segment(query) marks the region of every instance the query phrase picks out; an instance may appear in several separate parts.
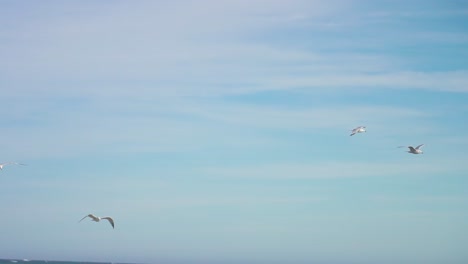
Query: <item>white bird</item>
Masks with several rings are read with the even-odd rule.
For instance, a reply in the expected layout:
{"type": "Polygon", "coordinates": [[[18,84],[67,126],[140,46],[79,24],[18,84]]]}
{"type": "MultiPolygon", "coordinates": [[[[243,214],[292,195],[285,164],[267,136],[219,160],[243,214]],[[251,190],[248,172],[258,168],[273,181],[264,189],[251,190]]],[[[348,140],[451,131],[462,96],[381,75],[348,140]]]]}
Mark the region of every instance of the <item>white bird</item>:
{"type": "Polygon", "coordinates": [[[103,219],[105,219],[109,221],[113,228],[114,228],[114,220],[110,217],[98,217],[92,214],[88,214],[79,221],[80,222],[86,218],[86,217],[90,217],[92,220],[93,221],[98,222],[103,219]]]}
{"type": "MultiPolygon", "coordinates": [[[[407,146],[409,149],[409,151],[407,151],[408,153],[417,154],[423,154],[423,151],[421,149],[422,146],[424,146],[424,144],[420,144],[422,145],[419,145],[416,147],[415,148],[411,146],[407,146]]],[[[402,147],[406,147],[404,146],[399,146],[402,147]]]]}
{"type": "Polygon", "coordinates": [[[356,135],[354,134],[359,133],[366,132],[366,127],[364,126],[361,126],[357,127],[351,130],[352,134],[351,132],[350,136],[356,135]]]}
{"type": "Polygon", "coordinates": [[[16,162],[6,162],[8,163],[4,163],[0,164],[0,170],[3,170],[3,167],[7,165],[23,165],[23,166],[27,164],[24,164],[16,162]]]}

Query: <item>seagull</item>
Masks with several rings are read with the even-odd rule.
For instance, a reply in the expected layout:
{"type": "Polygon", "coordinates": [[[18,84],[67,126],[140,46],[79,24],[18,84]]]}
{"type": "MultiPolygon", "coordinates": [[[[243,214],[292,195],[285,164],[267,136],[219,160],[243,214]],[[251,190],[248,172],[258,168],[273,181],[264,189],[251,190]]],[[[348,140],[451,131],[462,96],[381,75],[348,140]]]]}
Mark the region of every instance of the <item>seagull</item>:
{"type": "Polygon", "coordinates": [[[16,162],[6,162],[8,163],[4,163],[0,164],[0,170],[3,170],[3,167],[7,165],[23,165],[23,166],[27,164],[24,164],[16,162]]]}
{"type": "Polygon", "coordinates": [[[354,134],[359,133],[366,132],[366,127],[364,126],[361,126],[357,127],[351,130],[353,132],[349,135],[351,136],[356,135],[354,134]]]}
{"type": "MultiPolygon", "coordinates": [[[[420,144],[422,145],[419,145],[416,147],[415,148],[411,146],[408,146],[409,150],[408,153],[417,154],[423,154],[423,151],[420,149],[423,145],[424,147],[424,144],[420,144]]],[[[404,146],[399,146],[402,147],[406,147],[404,146]]]]}
{"type": "Polygon", "coordinates": [[[90,217],[92,220],[93,221],[98,222],[103,219],[105,219],[109,221],[113,228],[114,228],[114,222],[112,218],[110,217],[98,217],[92,214],[88,214],[79,221],[80,222],[86,218],[86,217],[90,217]]]}

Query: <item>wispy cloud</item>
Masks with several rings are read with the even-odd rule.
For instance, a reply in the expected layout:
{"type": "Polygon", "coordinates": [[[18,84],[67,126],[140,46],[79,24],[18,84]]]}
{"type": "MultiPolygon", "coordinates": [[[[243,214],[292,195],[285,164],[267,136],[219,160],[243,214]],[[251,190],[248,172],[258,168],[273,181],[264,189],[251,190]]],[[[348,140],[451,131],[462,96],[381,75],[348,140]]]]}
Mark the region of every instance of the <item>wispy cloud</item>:
{"type": "Polygon", "coordinates": [[[392,203],[407,203],[411,202],[416,203],[468,203],[468,197],[459,195],[421,195],[405,197],[400,196],[378,195],[370,198],[378,201],[392,203]]]}
{"type": "Polygon", "coordinates": [[[453,163],[449,161],[431,165],[423,164],[419,162],[415,163],[407,162],[358,162],[315,162],[307,164],[301,163],[264,164],[264,165],[229,167],[210,167],[200,169],[200,172],[213,177],[229,177],[259,179],[330,179],[339,178],[362,177],[396,176],[407,175],[407,176],[443,174],[451,172],[458,172],[459,168],[453,167],[453,163]]]}
{"type": "Polygon", "coordinates": [[[468,92],[468,75],[466,71],[456,71],[452,72],[434,72],[430,73],[424,72],[397,72],[377,73],[367,74],[363,73],[357,74],[341,74],[337,76],[326,74],[321,75],[295,78],[287,78],[277,77],[270,80],[270,85],[266,86],[292,87],[331,88],[337,90],[357,89],[374,90],[385,88],[386,89],[423,89],[440,91],[463,92],[468,92]]]}
{"type": "MultiPolygon", "coordinates": [[[[59,111],[60,106],[44,105],[45,109],[25,105],[26,110],[20,110],[12,120],[24,120],[24,125],[19,124],[14,128],[0,128],[6,137],[19,136],[28,140],[16,142],[5,142],[3,148],[13,153],[26,153],[30,156],[40,156],[46,153],[66,156],[89,152],[107,152],[111,153],[149,151],[154,153],[192,151],[208,146],[229,146],[237,148],[245,147],[266,146],[270,144],[280,144],[271,136],[262,135],[262,130],[269,129],[284,131],[306,131],[311,134],[322,129],[340,130],[344,135],[357,124],[372,124],[374,130],[384,129],[384,123],[397,121],[401,124],[409,124],[418,118],[428,117],[428,114],[416,109],[387,106],[327,106],[295,108],[263,106],[241,103],[206,102],[185,98],[187,99],[150,101],[142,100],[123,101],[119,99],[114,102],[105,101],[87,102],[68,112],[59,111]],[[31,112],[36,112],[37,117],[31,119],[31,112]],[[35,133],[31,134],[27,128],[34,128],[35,133]],[[32,150],[30,142],[34,142],[32,150]]],[[[425,130],[420,126],[413,131],[425,130]]]]}
{"type": "MultiPolygon", "coordinates": [[[[405,59],[400,57],[360,52],[358,48],[341,52],[325,51],[321,48],[312,48],[305,44],[294,44],[277,41],[268,43],[251,37],[259,31],[276,32],[289,28],[294,29],[303,25],[299,23],[285,24],[284,19],[305,20],[314,23],[330,15],[342,14],[345,6],[334,7],[319,1],[296,1],[286,4],[279,1],[258,1],[249,4],[243,1],[230,1],[221,3],[210,1],[203,5],[192,1],[184,1],[176,4],[172,3],[160,4],[145,2],[129,5],[122,1],[114,5],[102,4],[93,13],[83,6],[81,15],[63,16],[58,13],[52,19],[40,13],[37,23],[23,24],[15,30],[3,29],[4,35],[10,39],[2,55],[6,63],[1,69],[0,73],[14,89],[6,89],[5,95],[59,96],[64,94],[82,96],[131,96],[136,94],[147,96],[191,96],[224,95],[274,90],[291,90],[306,87],[310,89],[332,88],[338,90],[362,87],[369,89],[403,88],[461,92],[467,92],[468,74],[464,71],[431,72],[401,71],[401,66],[405,64],[405,59]],[[35,42],[34,46],[25,44],[35,42]]],[[[331,43],[338,43],[342,40],[331,37],[322,42],[316,41],[315,46],[325,47],[331,43]]],[[[57,8],[67,10],[76,6],[63,4],[57,8]]],[[[362,43],[362,40],[348,40],[354,43],[362,43]]],[[[455,35],[450,38],[461,39],[455,35]]]]}

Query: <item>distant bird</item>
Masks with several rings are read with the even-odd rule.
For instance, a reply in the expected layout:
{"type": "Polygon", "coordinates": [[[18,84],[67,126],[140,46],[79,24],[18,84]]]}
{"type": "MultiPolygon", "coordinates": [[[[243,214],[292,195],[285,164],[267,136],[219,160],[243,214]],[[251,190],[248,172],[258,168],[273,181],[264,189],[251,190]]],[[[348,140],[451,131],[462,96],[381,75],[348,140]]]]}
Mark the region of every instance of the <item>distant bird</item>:
{"type": "Polygon", "coordinates": [[[98,217],[92,214],[88,214],[79,221],[80,222],[86,218],[86,217],[90,217],[92,220],[93,221],[98,222],[103,219],[105,219],[109,221],[113,228],[114,228],[114,220],[110,217],[98,217]]]}
{"type": "Polygon", "coordinates": [[[27,164],[24,164],[16,162],[6,162],[8,163],[4,163],[0,164],[0,170],[3,170],[3,167],[7,165],[23,165],[23,166],[27,164]]]}
{"type": "Polygon", "coordinates": [[[351,130],[352,133],[349,135],[352,136],[358,133],[366,132],[366,127],[364,126],[360,126],[358,127],[357,127],[351,130]]]}
{"type": "MultiPolygon", "coordinates": [[[[424,146],[424,144],[420,144],[422,145],[419,145],[416,147],[415,148],[411,146],[407,146],[409,149],[409,151],[407,151],[408,153],[417,154],[423,154],[423,151],[421,149],[422,146],[424,146]]],[[[399,146],[400,148],[402,147],[406,147],[404,146],[399,146]]]]}

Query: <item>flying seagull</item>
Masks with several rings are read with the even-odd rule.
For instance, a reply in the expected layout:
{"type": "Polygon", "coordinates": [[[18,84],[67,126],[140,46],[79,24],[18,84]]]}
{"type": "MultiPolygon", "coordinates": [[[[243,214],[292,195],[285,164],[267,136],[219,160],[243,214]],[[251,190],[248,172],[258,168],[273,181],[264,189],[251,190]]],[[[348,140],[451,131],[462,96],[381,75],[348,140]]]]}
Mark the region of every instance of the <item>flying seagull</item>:
{"type": "Polygon", "coordinates": [[[79,221],[80,222],[86,218],[86,217],[90,217],[92,220],[93,221],[98,222],[103,219],[105,219],[109,221],[113,228],[114,228],[114,222],[112,218],[110,217],[98,217],[92,214],[88,214],[79,221]]]}
{"type": "MultiPolygon", "coordinates": [[[[424,144],[420,144],[422,145],[419,145],[416,147],[415,148],[411,146],[408,146],[409,150],[410,151],[406,151],[409,153],[416,154],[423,154],[423,151],[420,149],[423,145],[424,147],[424,144]]],[[[404,146],[399,146],[402,147],[406,147],[404,146]]]]}
{"type": "Polygon", "coordinates": [[[358,127],[357,127],[351,130],[352,133],[349,135],[352,136],[358,133],[366,132],[366,127],[364,126],[360,126],[358,127]]]}
{"type": "Polygon", "coordinates": [[[0,170],[3,170],[3,167],[7,165],[23,165],[23,166],[27,164],[24,164],[16,162],[6,162],[8,163],[4,163],[0,164],[0,170]]]}

